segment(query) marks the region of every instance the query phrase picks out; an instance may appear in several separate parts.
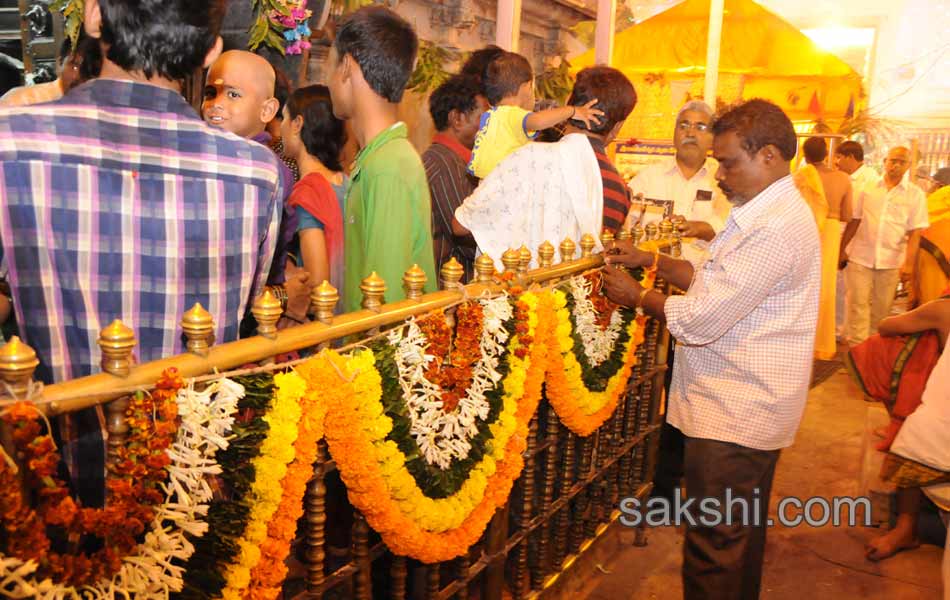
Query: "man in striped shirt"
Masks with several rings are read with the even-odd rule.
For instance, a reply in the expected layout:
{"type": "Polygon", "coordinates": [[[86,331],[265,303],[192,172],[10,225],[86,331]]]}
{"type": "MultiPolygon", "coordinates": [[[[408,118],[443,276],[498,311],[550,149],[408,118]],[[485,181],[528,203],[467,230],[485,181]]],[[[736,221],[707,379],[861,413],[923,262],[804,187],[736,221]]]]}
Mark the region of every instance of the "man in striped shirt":
{"type": "MultiPolygon", "coordinates": [[[[183,352],[181,315],[198,301],[212,314],[217,342],[236,340],[240,321],[269,271],[284,191],[277,159],[268,148],[207,126],[180,94],[180,81],[215,59],[222,48],[218,33],[224,6],[219,2],[194,3],[187,0],[146,3],[129,0],[86,0],[85,27],[106,49],[101,78],[78,87],[58,103],[0,112],[0,232],[3,269],[8,272],[19,329],[40,359],[36,377],[48,383],[100,372],[99,330],[119,318],[136,333],[135,357],[143,362],[183,352]]],[[[101,410],[91,409],[66,422],[64,454],[85,505],[101,503],[104,468],[101,410]]]]}
{"type": "Polygon", "coordinates": [[[487,103],[479,93],[479,81],[472,76],[456,75],[438,87],[429,98],[430,111],[437,131],[430,146],[422,156],[429,186],[432,211],[432,230],[436,271],[453,256],[464,268],[463,282],[468,282],[473,275],[477,248],[471,236],[461,237],[453,235],[452,224],[454,212],[475,189],[477,181],[467,170],[475,137],[478,131],[481,115],[487,108],[487,103]]]}
{"type": "Polygon", "coordinates": [[[597,98],[595,107],[604,113],[599,122],[586,127],[581,121],[570,121],[561,140],[555,143],[531,143],[514,152],[501,162],[455,212],[454,231],[457,235],[472,233],[481,251],[497,260],[506,249],[526,245],[534,252],[544,240],[555,244],[567,237],[577,240],[585,233],[597,235],[605,229],[615,232],[623,223],[629,209],[629,201],[623,180],[606,155],[605,146],[615,138],[636,103],[636,95],[633,85],[620,71],[607,67],[593,67],[579,71],[568,105],[582,106],[597,98]]]}

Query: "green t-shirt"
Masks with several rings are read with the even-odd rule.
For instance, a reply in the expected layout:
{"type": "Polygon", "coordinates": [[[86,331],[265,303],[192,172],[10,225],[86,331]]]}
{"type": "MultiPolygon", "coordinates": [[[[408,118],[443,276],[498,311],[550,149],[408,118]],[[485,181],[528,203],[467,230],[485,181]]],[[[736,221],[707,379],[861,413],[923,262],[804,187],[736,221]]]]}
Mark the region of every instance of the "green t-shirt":
{"type": "Polygon", "coordinates": [[[407,138],[407,126],[400,122],[379,134],[357,155],[346,196],[344,234],[345,249],[344,308],[346,312],[359,310],[363,295],[359,287],[363,279],[374,271],[386,282],[385,302],[392,302],[406,298],[401,278],[413,264],[417,264],[427,275],[426,292],[436,291],[437,287],[431,230],[429,186],[420,157],[407,138]]]}

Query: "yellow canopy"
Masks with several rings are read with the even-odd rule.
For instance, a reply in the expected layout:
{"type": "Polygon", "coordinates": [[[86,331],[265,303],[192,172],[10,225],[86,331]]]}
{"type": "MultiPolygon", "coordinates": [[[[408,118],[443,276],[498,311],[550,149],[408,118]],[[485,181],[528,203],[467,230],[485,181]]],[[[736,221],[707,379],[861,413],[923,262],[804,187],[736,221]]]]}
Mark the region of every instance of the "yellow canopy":
{"type": "MultiPolygon", "coordinates": [[[[793,120],[813,120],[819,117],[832,122],[842,120],[848,111],[857,112],[863,100],[860,76],[842,60],[820,49],[799,30],[751,0],[725,0],[719,71],[718,101],[727,103],[758,97],[766,98],[780,105],[793,120]]],[[[640,99],[625,133],[637,137],[671,137],[673,118],[680,105],[688,99],[703,96],[710,0],[686,0],[672,8],[616,34],[611,65],[621,70],[633,81],[640,99]]],[[[594,53],[593,49],[571,61],[574,71],[594,64],[594,53]]]]}

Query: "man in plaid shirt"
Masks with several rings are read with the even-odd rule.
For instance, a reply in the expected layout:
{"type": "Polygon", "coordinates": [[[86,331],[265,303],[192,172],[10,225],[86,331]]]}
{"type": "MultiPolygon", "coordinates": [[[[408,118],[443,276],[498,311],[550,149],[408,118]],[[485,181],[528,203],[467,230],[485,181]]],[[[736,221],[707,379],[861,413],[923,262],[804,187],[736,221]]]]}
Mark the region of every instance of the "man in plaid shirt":
{"type": "Polygon", "coordinates": [[[687,291],[683,296],[668,297],[658,291],[645,290],[627,274],[609,266],[605,271],[607,296],[623,305],[640,307],[648,314],[665,321],[677,344],[667,420],[685,435],[685,482],[688,497],[697,508],[703,498],[717,499],[723,521],[716,525],[689,522],[684,545],[684,594],[686,599],[756,599],[759,594],[771,486],[780,449],[792,444],[803,413],[810,382],[820,286],[820,246],[815,220],[789,175],[789,163],[797,151],[796,135],[788,117],[776,106],[764,100],[752,100],[727,111],[713,123],[713,153],[720,166],[715,179],[733,206],[723,231],[714,238],[706,254],[694,263],[646,253],[622,244],[607,263],[657,267],[658,276],[687,291]],[[726,499],[745,499],[746,511],[741,504],[726,499]]]}
{"type": "MultiPolygon", "coordinates": [[[[224,3],[175,0],[160,3],[129,0],[86,0],[85,30],[101,40],[104,57],[101,78],[84,84],[56,103],[0,111],[0,235],[3,269],[8,273],[19,329],[40,359],[36,377],[48,383],[100,372],[99,331],[117,317],[137,333],[136,358],[143,362],[183,352],[181,315],[198,301],[213,315],[217,342],[236,340],[240,320],[266,278],[273,254],[284,187],[277,159],[268,148],[207,126],[181,95],[181,81],[214,60],[221,51],[220,26],[224,3]]],[[[105,452],[101,409],[89,409],[60,420],[60,434],[71,481],[87,506],[102,503],[105,452]]]]}

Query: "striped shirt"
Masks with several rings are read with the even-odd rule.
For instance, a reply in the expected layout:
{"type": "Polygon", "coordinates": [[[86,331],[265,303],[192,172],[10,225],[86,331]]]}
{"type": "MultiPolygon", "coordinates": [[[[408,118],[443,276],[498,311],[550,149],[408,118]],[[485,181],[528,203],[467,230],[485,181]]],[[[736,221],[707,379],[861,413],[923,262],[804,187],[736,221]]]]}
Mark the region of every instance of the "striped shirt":
{"type": "Polygon", "coordinates": [[[665,309],[667,325],[677,344],[667,420],[687,436],[728,442],[759,450],[776,450],[792,444],[804,410],[810,380],[817,318],[821,263],[820,245],[814,217],[795,187],[790,175],[777,181],[743,206],[733,207],[724,229],[708,247],[709,259],[696,268],[694,278],[685,295],[667,298],[665,309]]]}
{"type": "Polygon", "coordinates": [[[466,171],[471,152],[454,139],[444,134],[437,134],[432,143],[422,156],[430,191],[431,203],[433,244],[437,271],[452,257],[456,258],[463,267],[465,272],[463,282],[469,281],[474,273],[474,264],[478,249],[472,236],[463,237],[455,236],[452,230],[452,221],[455,211],[474,190],[476,186],[476,180],[466,171]]]}
{"type": "MultiPolygon", "coordinates": [[[[35,350],[40,361],[35,377],[48,383],[100,372],[99,331],[117,318],[136,331],[135,355],[141,363],[183,352],[181,315],[198,301],[213,315],[217,342],[236,340],[240,320],[266,277],[274,249],[283,192],[277,158],[267,147],[209,127],[178,93],[151,85],[115,80],[96,80],[73,89],[67,97],[55,103],[0,112],[0,262],[9,279],[21,335],[35,350]]],[[[76,412],[61,421],[60,435],[72,482],[86,506],[101,504],[105,476],[101,408],[76,412]]]]}
{"type": "Polygon", "coordinates": [[[603,183],[604,202],[603,207],[603,228],[615,233],[622,227],[627,217],[631,204],[625,181],[619,173],[607,155],[604,142],[600,139],[588,136],[598,162],[603,183]]]}

